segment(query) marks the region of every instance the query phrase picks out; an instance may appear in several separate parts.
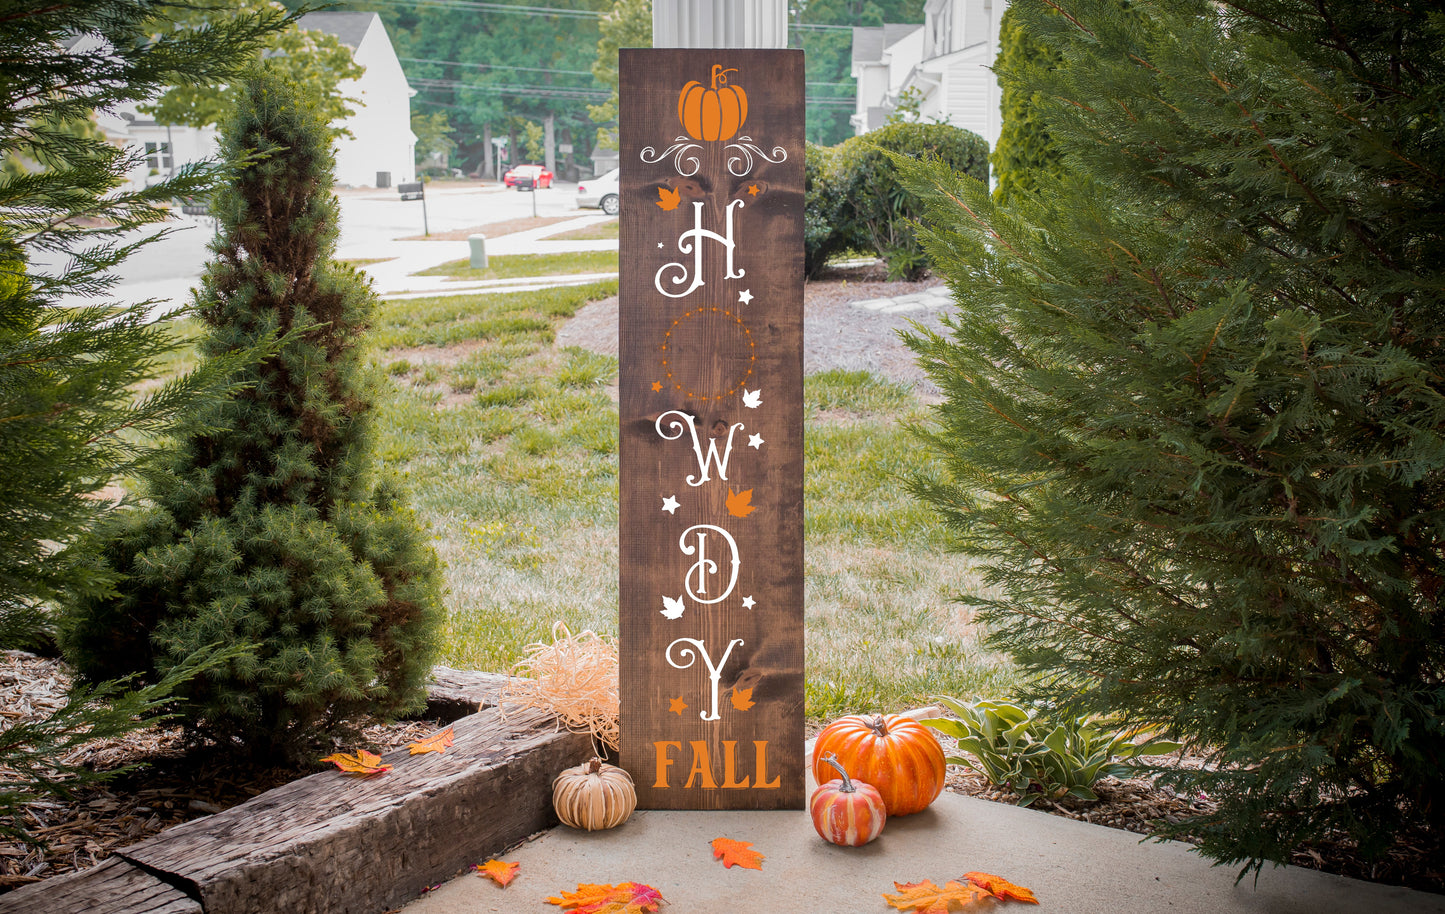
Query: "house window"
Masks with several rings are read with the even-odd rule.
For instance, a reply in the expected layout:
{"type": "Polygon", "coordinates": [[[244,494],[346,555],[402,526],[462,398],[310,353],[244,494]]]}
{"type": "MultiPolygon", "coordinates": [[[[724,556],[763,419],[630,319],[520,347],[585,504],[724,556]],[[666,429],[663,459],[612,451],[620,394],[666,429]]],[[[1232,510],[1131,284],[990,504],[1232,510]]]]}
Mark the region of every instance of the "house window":
{"type": "Polygon", "coordinates": [[[145,142],[146,163],[148,168],[157,171],[169,171],[172,167],[172,158],[168,143],[145,142]]]}

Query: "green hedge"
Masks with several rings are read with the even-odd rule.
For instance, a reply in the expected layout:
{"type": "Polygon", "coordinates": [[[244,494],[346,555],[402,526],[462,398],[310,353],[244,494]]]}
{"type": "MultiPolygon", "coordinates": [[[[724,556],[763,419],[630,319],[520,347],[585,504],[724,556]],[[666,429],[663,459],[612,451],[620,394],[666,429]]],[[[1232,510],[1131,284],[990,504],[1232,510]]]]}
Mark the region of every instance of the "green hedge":
{"type": "Polygon", "coordinates": [[[988,146],[980,137],[950,125],[903,123],[888,125],[832,147],[807,146],[805,189],[805,267],[810,277],[817,277],[829,258],[845,251],[875,252],[887,263],[890,276],[917,280],[929,264],[913,230],[923,204],[900,183],[891,154],[917,160],[939,160],[957,172],[986,183],[988,179],[988,146]]]}

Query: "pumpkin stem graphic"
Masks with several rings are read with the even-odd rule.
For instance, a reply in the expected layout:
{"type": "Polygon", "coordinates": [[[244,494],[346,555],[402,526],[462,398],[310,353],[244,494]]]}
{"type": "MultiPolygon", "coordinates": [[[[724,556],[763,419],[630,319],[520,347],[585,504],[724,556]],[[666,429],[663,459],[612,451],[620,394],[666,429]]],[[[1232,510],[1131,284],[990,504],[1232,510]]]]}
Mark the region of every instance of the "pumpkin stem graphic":
{"type": "Polygon", "coordinates": [[[720,86],[728,86],[728,81],[726,74],[732,72],[739,72],[736,68],[723,69],[720,64],[714,64],[712,69],[711,78],[711,87],[715,90],[720,86]]]}

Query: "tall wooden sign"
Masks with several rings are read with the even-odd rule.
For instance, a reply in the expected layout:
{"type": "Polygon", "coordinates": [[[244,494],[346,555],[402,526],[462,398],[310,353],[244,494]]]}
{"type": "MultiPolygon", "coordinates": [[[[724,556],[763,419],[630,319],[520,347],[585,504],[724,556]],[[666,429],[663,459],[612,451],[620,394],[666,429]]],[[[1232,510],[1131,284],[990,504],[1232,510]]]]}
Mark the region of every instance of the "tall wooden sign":
{"type": "Polygon", "coordinates": [[[620,62],[621,219],[620,326],[620,567],[621,761],[636,781],[640,807],[681,809],[784,809],[804,806],[802,331],[804,130],[803,53],[795,50],[623,49],[620,62]]]}

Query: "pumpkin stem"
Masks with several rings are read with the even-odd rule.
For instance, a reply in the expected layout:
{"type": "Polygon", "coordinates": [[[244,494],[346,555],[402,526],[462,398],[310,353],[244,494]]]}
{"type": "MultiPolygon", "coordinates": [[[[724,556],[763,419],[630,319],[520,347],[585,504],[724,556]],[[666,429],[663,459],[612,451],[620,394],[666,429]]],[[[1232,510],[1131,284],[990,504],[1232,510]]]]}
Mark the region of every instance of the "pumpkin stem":
{"type": "Polygon", "coordinates": [[[885,719],[882,714],[875,714],[872,719],[866,722],[868,727],[876,732],[881,737],[886,737],[889,733],[885,719]]]}
{"type": "Polygon", "coordinates": [[[602,766],[602,761],[598,756],[591,759],[588,768],[588,774],[598,774],[602,766]]]}
{"type": "Polygon", "coordinates": [[[821,760],[830,765],[838,771],[841,777],[842,785],[839,789],[841,793],[851,793],[857,791],[848,774],[837,758],[836,754],[829,752],[821,760]]]}
{"type": "Polygon", "coordinates": [[[722,86],[728,85],[728,81],[725,74],[731,72],[739,72],[736,68],[723,69],[720,64],[714,64],[711,75],[712,89],[717,90],[721,81],[722,86]]]}

